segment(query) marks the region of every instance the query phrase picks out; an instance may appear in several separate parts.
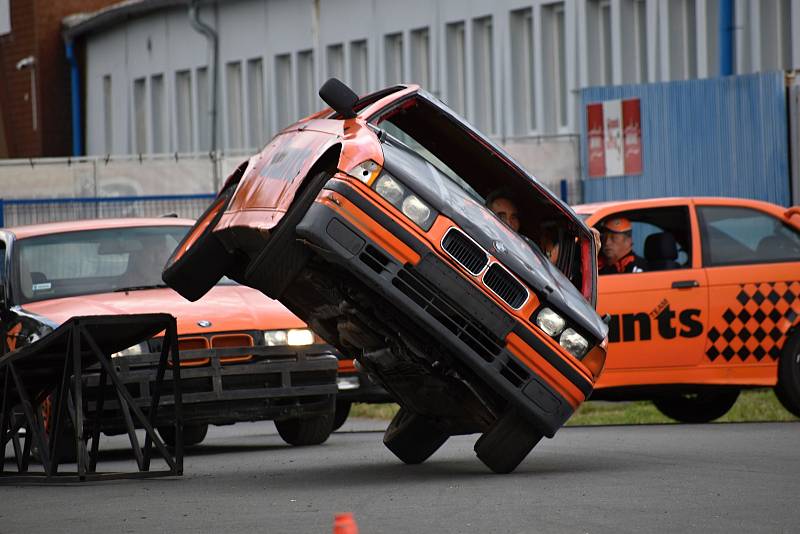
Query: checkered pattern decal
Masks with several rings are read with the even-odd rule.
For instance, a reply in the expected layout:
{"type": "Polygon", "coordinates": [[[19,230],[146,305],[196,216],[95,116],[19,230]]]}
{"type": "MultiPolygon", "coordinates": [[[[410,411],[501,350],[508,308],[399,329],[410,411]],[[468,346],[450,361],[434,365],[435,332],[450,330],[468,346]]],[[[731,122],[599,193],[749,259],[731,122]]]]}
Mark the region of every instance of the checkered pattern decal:
{"type": "Polygon", "coordinates": [[[705,354],[712,361],[721,358],[729,362],[737,358],[743,361],[751,355],[759,362],[767,356],[773,360],[778,359],[786,333],[800,315],[800,280],[790,282],[769,282],[741,285],[734,306],[725,310],[720,321],[708,331],[709,347],[705,354]]]}

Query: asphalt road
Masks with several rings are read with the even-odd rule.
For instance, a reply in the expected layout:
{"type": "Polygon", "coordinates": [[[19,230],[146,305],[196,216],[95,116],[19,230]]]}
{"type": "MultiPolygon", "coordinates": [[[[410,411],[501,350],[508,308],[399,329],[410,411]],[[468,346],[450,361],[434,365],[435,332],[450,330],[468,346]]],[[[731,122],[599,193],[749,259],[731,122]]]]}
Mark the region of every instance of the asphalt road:
{"type": "MultiPolygon", "coordinates": [[[[212,428],[205,443],[187,453],[184,477],[34,486],[0,486],[0,533],[224,532],[331,533],[335,512],[354,512],[361,534],[400,532],[573,532],[797,532],[800,528],[800,422],[787,423],[573,427],[562,429],[553,440],[543,440],[512,475],[493,475],[476,459],[472,447],[477,436],[454,437],[423,466],[404,466],[381,444],[380,422],[351,420],[323,446],[293,449],[282,442],[270,422],[212,428]]],[[[119,437],[103,441],[100,470],[132,470],[135,465],[119,437]]]]}

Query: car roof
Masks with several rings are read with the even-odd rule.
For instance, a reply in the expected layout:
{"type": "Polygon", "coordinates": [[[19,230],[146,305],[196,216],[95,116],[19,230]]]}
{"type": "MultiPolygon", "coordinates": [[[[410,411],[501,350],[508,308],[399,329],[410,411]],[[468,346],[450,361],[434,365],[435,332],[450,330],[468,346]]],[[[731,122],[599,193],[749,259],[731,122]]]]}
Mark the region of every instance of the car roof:
{"type": "Polygon", "coordinates": [[[192,226],[195,221],[191,219],[168,217],[155,217],[151,218],[123,218],[68,221],[10,227],[4,228],[4,230],[14,235],[15,239],[23,239],[31,237],[76,231],[95,230],[136,227],[159,226],[192,226]]]}
{"type": "Polygon", "coordinates": [[[616,211],[623,209],[630,209],[649,208],[682,204],[719,205],[725,205],[744,206],[764,209],[770,211],[783,210],[783,207],[764,201],[750,199],[730,197],[661,197],[656,198],[599,202],[572,206],[575,212],[582,215],[590,215],[603,212],[612,209],[616,211]]]}

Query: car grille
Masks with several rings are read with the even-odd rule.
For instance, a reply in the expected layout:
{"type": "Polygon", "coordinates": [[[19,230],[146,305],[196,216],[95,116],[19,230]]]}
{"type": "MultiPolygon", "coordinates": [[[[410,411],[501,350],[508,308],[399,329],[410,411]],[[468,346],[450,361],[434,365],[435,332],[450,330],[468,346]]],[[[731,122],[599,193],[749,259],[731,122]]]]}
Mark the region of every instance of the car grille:
{"type": "Polygon", "coordinates": [[[442,240],[442,248],[454,259],[475,276],[484,269],[489,260],[487,254],[465,234],[455,228],[450,228],[442,240]]]}
{"type": "Polygon", "coordinates": [[[489,268],[485,274],[483,280],[484,284],[514,309],[519,309],[526,301],[528,297],[528,293],[524,286],[514,278],[511,274],[498,264],[494,263],[489,268]]]}

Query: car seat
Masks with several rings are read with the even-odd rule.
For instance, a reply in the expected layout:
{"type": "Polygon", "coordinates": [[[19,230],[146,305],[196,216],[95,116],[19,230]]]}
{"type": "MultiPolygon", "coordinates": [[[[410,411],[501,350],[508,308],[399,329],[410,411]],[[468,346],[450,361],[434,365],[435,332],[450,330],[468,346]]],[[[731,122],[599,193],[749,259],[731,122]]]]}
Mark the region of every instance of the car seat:
{"type": "Polygon", "coordinates": [[[667,232],[661,232],[649,235],[645,241],[644,252],[648,270],[656,271],[682,268],[676,260],[678,256],[677,244],[673,235],[667,232]]]}

